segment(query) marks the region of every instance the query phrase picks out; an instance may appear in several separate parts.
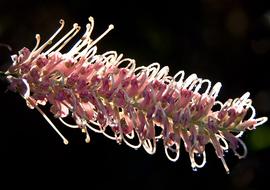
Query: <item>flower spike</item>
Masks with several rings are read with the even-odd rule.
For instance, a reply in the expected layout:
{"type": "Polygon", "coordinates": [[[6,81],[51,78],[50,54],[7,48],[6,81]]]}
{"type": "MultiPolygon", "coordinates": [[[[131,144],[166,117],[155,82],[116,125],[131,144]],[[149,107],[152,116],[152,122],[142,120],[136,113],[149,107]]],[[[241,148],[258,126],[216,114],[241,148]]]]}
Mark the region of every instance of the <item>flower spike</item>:
{"type": "Polygon", "coordinates": [[[212,144],[227,173],[230,172],[223,155],[230,149],[240,158],[247,156],[247,148],[245,144],[240,138],[246,130],[253,130],[267,121],[267,117],[255,118],[256,111],[252,104],[249,91],[239,98],[227,100],[224,104],[216,100],[222,85],[218,82],[212,86],[212,81],[200,78],[195,73],[185,78],[185,71],[180,71],[173,76],[169,76],[169,66],[161,67],[159,63],[153,63],[148,66],[136,67],[135,59],[123,58],[123,54],[118,55],[116,51],[109,51],[102,54],[97,53],[97,43],[115,27],[111,25],[97,38],[92,40],[91,36],[94,26],[94,18],[89,16],[89,22],[86,26],[86,31],[78,41],[66,52],[60,52],[80,30],[80,26],[75,23],[72,29],[57,42],[52,44],[52,40],[58,35],[64,26],[64,21],[60,20],[61,25],[48,41],[39,47],[40,41],[40,36],[36,35],[37,44],[32,51],[24,47],[17,55],[12,56],[13,64],[5,73],[10,84],[9,89],[17,92],[25,99],[28,107],[37,109],[67,145],[69,141],[66,139],[42,110],[41,107],[47,104],[51,105],[50,112],[64,125],[70,128],[79,128],[86,136],[85,141],[90,143],[90,136],[87,130],[102,134],[106,137],[120,144],[123,142],[133,149],[144,148],[147,153],[154,154],[157,149],[157,140],[162,140],[166,156],[172,161],[177,161],[180,156],[180,145],[182,141],[190,159],[191,167],[195,170],[204,166],[206,162],[206,152],[205,148],[208,143],[212,144]],[[64,120],[70,114],[76,123],[71,125],[64,120]],[[251,110],[251,116],[245,120],[246,113],[251,110]],[[239,146],[243,149],[243,154],[238,153],[239,146]],[[47,51],[43,52],[50,45],[53,45],[47,51]]]}

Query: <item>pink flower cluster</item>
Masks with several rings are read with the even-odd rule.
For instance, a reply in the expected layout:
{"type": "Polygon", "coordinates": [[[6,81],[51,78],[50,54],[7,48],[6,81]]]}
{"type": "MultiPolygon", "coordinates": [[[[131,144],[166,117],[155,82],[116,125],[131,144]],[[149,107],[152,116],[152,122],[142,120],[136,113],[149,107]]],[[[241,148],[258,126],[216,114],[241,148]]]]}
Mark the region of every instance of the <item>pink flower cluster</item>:
{"type": "Polygon", "coordinates": [[[252,130],[267,121],[267,117],[255,118],[255,111],[248,92],[239,98],[227,100],[224,104],[216,100],[222,83],[216,83],[213,87],[208,79],[202,79],[193,74],[185,78],[184,71],[180,71],[173,77],[168,75],[169,70],[167,66],[161,68],[157,62],[147,66],[136,67],[135,60],[127,58],[123,58],[123,54],[118,55],[116,51],[109,51],[98,55],[96,43],[108,33],[113,28],[112,24],[96,41],[90,38],[95,21],[90,17],[90,23],[86,25],[86,31],[79,41],[67,52],[59,52],[78,32],[80,28],[77,24],[64,36],[50,48],[48,47],[64,26],[64,20],[60,21],[61,26],[49,40],[39,47],[40,36],[36,35],[37,43],[33,51],[23,48],[18,55],[13,56],[13,64],[6,73],[10,82],[9,89],[19,92],[26,101],[29,107],[37,109],[67,144],[68,142],[39,106],[49,103],[51,113],[68,127],[81,129],[86,135],[86,142],[90,141],[88,129],[104,135],[120,144],[122,142],[135,149],[143,146],[147,153],[152,154],[156,152],[157,141],[161,139],[163,143],[166,156],[172,161],[177,161],[180,154],[180,145],[182,141],[189,156],[193,170],[204,166],[206,162],[205,146],[210,143],[214,147],[217,157],[221,159],[226,171],[230,172],[224,159],[224,152],[231,148],[239,158],[245,157],[247,149],[243,141],[239,138],[245,130],[252,130]],[[77,124],[70,124],[63,120],[70,115],[77,124]],[[237,150],[242,147],[242,154],[237,150]]]}

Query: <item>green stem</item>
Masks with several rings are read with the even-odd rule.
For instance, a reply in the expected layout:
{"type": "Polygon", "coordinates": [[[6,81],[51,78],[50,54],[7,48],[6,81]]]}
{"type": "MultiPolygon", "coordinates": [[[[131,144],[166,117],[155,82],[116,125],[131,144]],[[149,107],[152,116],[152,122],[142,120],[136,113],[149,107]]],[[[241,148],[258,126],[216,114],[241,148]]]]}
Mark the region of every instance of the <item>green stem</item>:
{"type": "Polygon", "coordinates": [[[4,80],[4,78],[5,80],[7,76],[9,76],[18,77],[14,74],[10,73],[7,74],[6,72],[0,71],[0,79],[4,80]]]}
{"type": "Polygon", "coordinates": [[[4,79],[8,76],[7,75],[5,72],[1,71],[0,72],[0,79],[4,79]]]}

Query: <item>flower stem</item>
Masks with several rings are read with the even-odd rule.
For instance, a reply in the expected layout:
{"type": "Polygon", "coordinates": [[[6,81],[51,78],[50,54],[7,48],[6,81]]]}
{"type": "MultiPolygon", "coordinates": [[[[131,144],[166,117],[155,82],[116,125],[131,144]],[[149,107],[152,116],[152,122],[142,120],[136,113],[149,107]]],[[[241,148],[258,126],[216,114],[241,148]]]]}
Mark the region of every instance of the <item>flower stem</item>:
{"type": "Polygon", "coordinates": [[[2,71],[0,71],[0,78],[1,80],[5,80],[8,75],[4,72],[2,71]]]}

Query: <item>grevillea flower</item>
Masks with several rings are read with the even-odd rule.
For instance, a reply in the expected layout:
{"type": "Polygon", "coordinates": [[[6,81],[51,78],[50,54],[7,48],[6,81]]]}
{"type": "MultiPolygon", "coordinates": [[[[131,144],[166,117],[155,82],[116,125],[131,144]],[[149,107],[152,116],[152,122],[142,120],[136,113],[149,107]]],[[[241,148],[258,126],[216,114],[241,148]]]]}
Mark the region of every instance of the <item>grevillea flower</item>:
{"type": "Polygon", "coordinates": [[[208,143],[212,144],[218,157],[222,162],[226,171],[230,172],[224,159],[224,153],[231,148],[239,158],[245,157],[247,153],[246,145],[240,138],[246,130],[252,130],[267,121],[267,117],[255,118],[255,111],[248,92],[239,98],[227,100],[224,104],[216,100],[221,87],[221,83],[212,84],[208,79],[201,79],[195,74],[185,77],[184,71],[180,71],[173,77],[168,75],[169,70],[167,66],[161,68],[157,62],[147,66],[136,67],[135,60],[126,58],[114,51],[109,51],[102,54],[97,53],[97,42],[113,29],[113,25],[109,26],[107,30],[95,40],[90,37],[94,26],[94,20],[90,16],[85,32],[78,42],[67,52],[61,52],[62,48],[81,30],[78,24],[74,24],[72,29],[56,43],[52,43],[53,39],[58,35],[64,26],[64,20],[60,21],[60,27],[47,42],[40,46],[40,36],[36,35],[37,44],[31,52],[27,47],[19,51],[18,55],[12,55],[13,64],[5,73],[10,84],[9,89],[20,93],[29,107],[37,109],[63,140],[68,145],[67,139],[60,133],[56,127],[41,109],[46,103],[50,104],[50,112],[66,126],[72,128],[80,128],[86,135],[86,142],[90,142],[89,130],[102,134],[120,144],[122,142],[135,149],[143,146],[147,153],[152,154],[156,152],[157,141],[162,140],[166,156],[172,161],[177,161],[180,154],[180,145],[182,141],[191,161],[191,167],[195,170],[204,166],[206,162],[206,155],[205,148],[208,143]],[[64,119],[70,115],[74,120],[76,124],[70,124],[64,119]],[[238,152],[242,146],[242,155],[238,152]]]}

